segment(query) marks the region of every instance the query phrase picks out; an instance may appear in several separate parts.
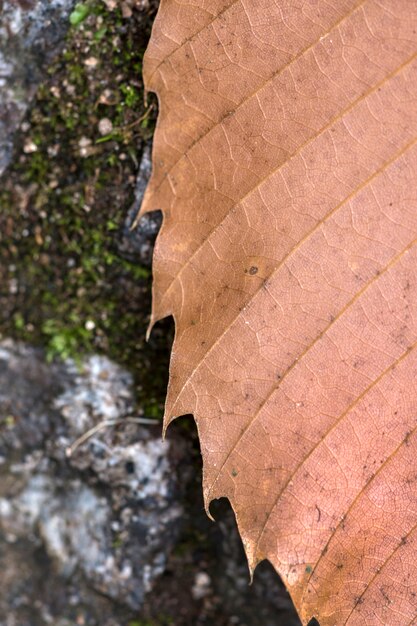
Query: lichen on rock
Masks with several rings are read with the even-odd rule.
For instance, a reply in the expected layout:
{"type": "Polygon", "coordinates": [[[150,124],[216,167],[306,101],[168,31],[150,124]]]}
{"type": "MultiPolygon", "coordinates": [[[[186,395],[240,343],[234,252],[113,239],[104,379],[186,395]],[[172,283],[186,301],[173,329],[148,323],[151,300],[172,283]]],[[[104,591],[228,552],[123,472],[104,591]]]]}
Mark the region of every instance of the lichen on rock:
{"type": "Polygon", "coordinates": [[[179,535],[183,513],[173,459],[181,456],[181,444],[161,440],[159,427],[141,426],[132,420],[133,400],[131,375],[106,357],[94,355],[77,364],[70,360],[53,364],[46,363],[41,350],[7,340],[0,343],[0,415],[8,417],[2,419],[0,443],[0,532],[9,543],[33,536],[33,551],[39,544],[53,562],[56,574],[61,578],[76,577],[87,582],[90,587],[132,610],[140,609],[155,580],[164,570],[168,556],[179,535]],[[68,457],[66,452],[70,444],[87,430],[107,421],[109,425],[91,436],[68,457]],[[172,446],[177,448],[172,456],[172,446]]]}
{"type": "Polygon", "coordinates": [[[33,2],[20,3],[5,0],[0,21],[0,176],[10,162],[13,150],[14,136],[42,79],[45,75],[48,64],[63,46],[65,33],[69,24],[67,19],[75,0],[40,0],[33,2]]]}

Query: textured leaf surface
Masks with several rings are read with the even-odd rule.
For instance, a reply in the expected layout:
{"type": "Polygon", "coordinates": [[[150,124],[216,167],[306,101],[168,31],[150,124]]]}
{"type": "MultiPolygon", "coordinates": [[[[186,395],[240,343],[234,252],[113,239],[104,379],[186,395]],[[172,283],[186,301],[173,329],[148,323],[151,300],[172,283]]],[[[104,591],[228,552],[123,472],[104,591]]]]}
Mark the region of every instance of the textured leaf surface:
{"type": "Polygon", "coordinates": [[[155,251],[153,321],[172,314],[176,325],[165,420],[191,412],[197,421],[204,464],[204,491],[207,507],[213,498],[228,496],[234,509],[251,568],[267,557],[285,580],[304,624],[315,615],[323,626],[405,626],[417,623],[417,129],[417,1],[405,0],[162,0],[145,63],[146,87],[159,95],[160,115],[154,145],[154,171],[141,212],[163,209],[164,221],[155,251]]]}

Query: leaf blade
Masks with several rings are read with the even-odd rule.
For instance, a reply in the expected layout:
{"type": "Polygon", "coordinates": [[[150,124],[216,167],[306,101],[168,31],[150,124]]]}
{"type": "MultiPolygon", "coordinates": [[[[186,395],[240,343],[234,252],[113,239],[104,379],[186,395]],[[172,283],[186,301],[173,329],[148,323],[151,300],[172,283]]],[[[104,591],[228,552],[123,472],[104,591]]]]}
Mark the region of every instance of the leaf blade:
{"type": "MultiPolygon", "coordinates": [[[[356,546],[344,538],[364,502],[389,484],[397,463],[404,473],[397,481],[403,492],[402,507],[413,502],[414,490],[405,479],[405,448],[414,447],[416,396],[412,383],[417,371],[417,326],[412,314],[417,304],[416,270],[417,254],[417,115],[416,6],[408,0],[338,2],[330,14],[325,2],[311,4],[301,1],[245,3],[214,2],[200,25],[164,48],[159,34],[145,64],[149,87],[157,91],[162,108],[154,146],[154,173],[141,211],[163,208],[165,218],[155,251],[153,321],[172,313],[176,326],[164,425],[180,414],[193,413],[197,422],[204,464],[204,491],[207,510],[211,499],[227,495],[233,506],[251,567],[268,557],[285,580],[305,624],[313,614],[324,624],[407,624],[417,608],[410,590],[403,593],[404,581],[390,584],[407,541],[413,542],[412,517],[403,520],[400,540],[386,541],[387,553],[378,573],[369,554],[382,552],[380,531],[365,508],[366,533],[358,530],[364,564],[349,555],[356,546]],[[346,563],[341,563],[338,542],[345,542],[346,563]],[[395,399],[406,406],[399,414],[391,405],[395,399]],[[272,42],[279,40],[280,52],[271,57],[272,42]]],[[[166,30],[178,5],[164,2],[161,15],[166,30]]],[[[387,534],[392,530],[386,518],[373,514],[387,534]]],[[[198,9],[204,12],[209,5],[199,0],[198,9]]]]}

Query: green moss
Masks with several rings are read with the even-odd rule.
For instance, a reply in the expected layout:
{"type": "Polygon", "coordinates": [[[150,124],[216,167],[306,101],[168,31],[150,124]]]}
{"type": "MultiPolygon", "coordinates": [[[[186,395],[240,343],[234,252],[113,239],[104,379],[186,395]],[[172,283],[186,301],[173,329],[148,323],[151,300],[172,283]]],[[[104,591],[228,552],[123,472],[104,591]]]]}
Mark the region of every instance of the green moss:
{"type": "Polygon", "coordinates": [[[91,9],[88,3],[77,3],[74,8],[74,9],[70,15],[69,19],[71,24],[74,26],[78,25],[86,19],[90,13],[91,9]]]}
{"type": "MultiPolygon", "coordinates": [[[[144,341],[150,307],[150,269],[122,257],[117,245],[128,209],[132,205],[140,147],[152,133],[156,107],[145,108],[140,72],[147,35],[137,19],[123,20],[119,11],[109,12],[103,2],[97,0],[88,3],[88,9],[70,30],[64,51],[49,70],[49,79],[39,90],[36,102],[27,120],[29,129],[22,143],[28,139],[36,146],[34,152],[17,154],[0,195],[0,259],[0,283],[10,287],[0,297],[0,333],[44,345],[49,359],[70,357],[77,358],[90,351],[101,351],[136,372],[139,401],[149,415],[160,416],[162,412],[170,335],[163,330],[157,331],[149,348],[144,341]],[[98,123],[103,116],[112,121],[114,132],[104,138],[99,134],[98,123]]],[[[80,17],[80,4],[75,9],[80,17]]]]}
{"type": "Polygon", "coordinates": [[[131,85],[127,84],[122,84],[120,87],[121,95],[122,93],[123,98],[122,105],[133,108],[137,106],[143,96],[136,88],[131,85]]]}

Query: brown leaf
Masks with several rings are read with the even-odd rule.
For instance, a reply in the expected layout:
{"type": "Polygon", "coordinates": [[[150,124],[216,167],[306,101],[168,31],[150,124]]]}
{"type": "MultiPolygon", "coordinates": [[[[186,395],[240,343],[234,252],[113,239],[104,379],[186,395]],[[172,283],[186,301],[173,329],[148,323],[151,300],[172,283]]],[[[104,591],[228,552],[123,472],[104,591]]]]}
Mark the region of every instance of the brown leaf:
{"type": "Polygon", "coordinates": [[[172,313],[176,326],[165,420],[193,412],[198,426],[204,463],[204,491],[207,507],[213,498],[228,496],[234,509],[252,570],[261,559],[269,559],[285,581],[304,624],[315,615],[322,626],[417,625],[417,344],[417,2],[411,0],[194,0],[188,3],[163,0],[146,56],[145,73],[147,87],[159,94],[160,114],[154,145],[154,172],[141,212],[162,208],[165,218],[155,251],[153,321],[172,313]]]}

